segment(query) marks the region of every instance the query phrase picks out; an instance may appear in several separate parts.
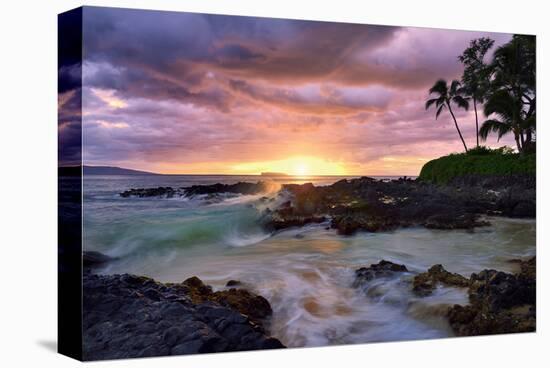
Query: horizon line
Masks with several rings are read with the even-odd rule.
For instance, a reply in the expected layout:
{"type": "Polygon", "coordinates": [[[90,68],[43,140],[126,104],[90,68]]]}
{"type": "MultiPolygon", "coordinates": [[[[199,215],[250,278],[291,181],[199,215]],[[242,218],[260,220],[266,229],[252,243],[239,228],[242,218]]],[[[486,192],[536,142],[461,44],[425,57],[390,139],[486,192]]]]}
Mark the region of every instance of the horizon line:
{"type": "MultiPolygon", "coordinates": [[[[263,175],[260,173],[250,173],[246,174],[232,173],[163,173],[148,171],[149,170],[137,169],[117,166],[101,165],[67,165],[58,167],[74,167],[72,168],[81,167],[91,167],[98,168],[105,167],[142,172],[142,175],[153,175],[176,176],[249,176],[272,177],[281,178],[285,177],[296,178],[319,177],[416,177],[420,175],[418,174],[343,174],[324,174],[320,175],[316,174],[300,175],[296,175],[283,173],[279,173],[282,175],[263,175]]],[[[90,174],[94,176],[98,174],[90,174]]],[[[141,174],[133,174],[137,176],[141,174]]]]}

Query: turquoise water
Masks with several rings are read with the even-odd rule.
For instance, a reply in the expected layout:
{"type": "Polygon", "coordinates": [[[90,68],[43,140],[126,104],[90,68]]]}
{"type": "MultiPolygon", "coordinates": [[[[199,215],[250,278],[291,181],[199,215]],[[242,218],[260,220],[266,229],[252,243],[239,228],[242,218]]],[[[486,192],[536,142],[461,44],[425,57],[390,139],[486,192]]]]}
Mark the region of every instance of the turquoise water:
{"type": "Polygon", "coordinates": [[[473,231],[443,231],[413,228],[378,234],[360,233],[351,237],[337,236],[334,231],[325,229],[328,224],[321,224],[269,234],[262,229],[258,221],[262,210],[286,199],[276,196],[278,184],[291,181],[301,183],[310,181],[318,185],[327,185],[342,178],[338,177],[294,178],[275,178],[272,192],[254,196],[228,196],[212,199],[203,197],[187,198],[122,198],[117,194],[130,188],[166,186],[178,187],[191,185],[266,180],[259,177],[199,176],[89,176],[84,179],[84,248],[90,250],[96,250],[121,258],[100,272],[142,274],[164,281],[178,282],[195,275],[217,288],[222,288],[229,279],[241,280],[270,301],[274,310],[271,331],[288,346],[317,346],[335,344],[434,338],[453,335],[442,314],[446,305],[467,302],[465,290],[440,288],[431,297],[419,299],[410,293],[407,281],[413,274],[405,274],[391,280],[382,280],[371,283],[365,291],[351,288],[355,269],[384,259],[405,264],[412,271],[422,271],[434,264],[441,263],[449,270],[468,276],[485,268],[513,271],[514,265],[506,261],[535,254],[536,221],[489,218],[493,226],[473,231]],[[274,197],[274,202],[261,200],[262,196],[274,197]]]}

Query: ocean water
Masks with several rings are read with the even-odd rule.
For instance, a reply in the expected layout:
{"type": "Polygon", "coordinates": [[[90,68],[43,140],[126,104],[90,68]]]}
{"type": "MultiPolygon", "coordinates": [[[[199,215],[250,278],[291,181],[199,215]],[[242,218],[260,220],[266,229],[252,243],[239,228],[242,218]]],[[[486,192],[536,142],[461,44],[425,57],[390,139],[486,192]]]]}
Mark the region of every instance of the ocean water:
{"type": "Polygon", "coordinates": [[[485,268],[515,271],[510,259],[527,257],[535,254],[536,221],[500,218],[489,218],[492,226],[469,231],[447,231],[411,228],[384,233],[360,233],[349,237],[339,236],[324,223],[269,234],[263,230],[258,221],[263,210],[283,200],[275,195],[279,184],[312,182],[316,185],[328,185],[342,177],[272,178],[253,176],[85,176],[84,181],[84,249],[98,251],[120,258],[99,272],[106,273],[132,273],[149,276],[161,281],[179,282],[196,275],[216,289],[222,289],[229,279],[238,279],[268,299],[274,310],[271,326],[272,334],[289,347],[313,346],[447,337],[453,334],[443,315],[447,305],[468,303],[465,290],[441,287],[431,297],[419,298],[412,294],[408,282],[416,271],[423,271],[440,262],[447,270],[468,276],[485,268]],[[205,197],[185,198],[122,198],[118,194],[126,189],[165,186],[179,187],[197,184],[230,183],[271,179],[273,191],[259,195],[225,196],[214,200],[205,197]],[[411,272],[389,279],[374,281],[362,290],[352,288],[355,269],[378,262],[383,259],[405,264],[411,272]],[[275,198],[273,202],[260,200],[264,196],[275,198]]]}

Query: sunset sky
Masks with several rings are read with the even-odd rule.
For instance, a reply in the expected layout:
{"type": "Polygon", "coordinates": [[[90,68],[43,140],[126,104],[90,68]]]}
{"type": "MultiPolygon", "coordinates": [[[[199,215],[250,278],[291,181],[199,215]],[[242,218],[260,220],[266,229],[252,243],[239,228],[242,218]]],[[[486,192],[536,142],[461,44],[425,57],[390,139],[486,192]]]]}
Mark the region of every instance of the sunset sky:
{"type": "MultiPolygon", "coordinates": [[[[451,79],[460,77],[462,69],[457,59],[471,39],[486,36],[493,38],[497,46],[510,40],[510,34],[376,26],[307,21],[99,8],[84,8],[84,51],[82,100],[83,128],[83,159],[85,165],[109,165],[167,173],[187,173],[256,174],[267,170],[299,175],[325,174],[350,175],[417,175],[422,165],[430,159],[463,149],[447,112],[435,121],[435,111],[423,110],[429,87],[439,78],[451,79]]],[[[475,145],[474,113],[457,110],[456,114],[468,145],[475,145]]],[[[78,96],[78,89],[60,89],[60,105],[70,106],[78,96]]],[[[74,66],[64,65],[59,72],[70,76],[74,66]]],[[[71,121],[61,118],[59,124],[63,130],[71,121]]],[[[499,145],[512,143],[506,138],[499,145]]]]}

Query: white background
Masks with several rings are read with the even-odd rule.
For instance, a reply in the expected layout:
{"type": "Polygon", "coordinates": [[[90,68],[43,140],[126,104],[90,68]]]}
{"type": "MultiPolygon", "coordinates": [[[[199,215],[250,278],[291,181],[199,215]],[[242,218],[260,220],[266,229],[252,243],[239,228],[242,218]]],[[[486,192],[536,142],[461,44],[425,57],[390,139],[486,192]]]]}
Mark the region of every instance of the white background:
{"type": "MultiPolygon", "coordinates": [[[[56,14],[84,4],[77,1],[29,1],[3,0],[0,13],[0,151],[0,273],[0,365],[4,367],[32,366],[73,367],[81,364],[56,353],[56,286],[57,116],[57,75],[56,14]]],[[[97,367],[115,366],[122,367],[285,367],[351,367],[355,366],[370,367],[416,366],[429,367],[497,367],[548,366],[549,327],[548,294],[540,291],[548,288],[548,270],[543,266],[549,262],[546,254],[548,197],[542,190],[548,183],[548,145],[547,96],[549,82],[548,61],[550,26],[545,1],[526,0],[396,1],[315,1],[203,0],[187,1],[153,0],[130,1],[112,0],[108,1],[88,1],[85,5],[96,5],[174,10],[394,25],[403,25],[534,34],[538,36],[538,200],[538,332],[534,334],[466,338],[289,350],[128,360],[93,363],[97,367]]]]}

